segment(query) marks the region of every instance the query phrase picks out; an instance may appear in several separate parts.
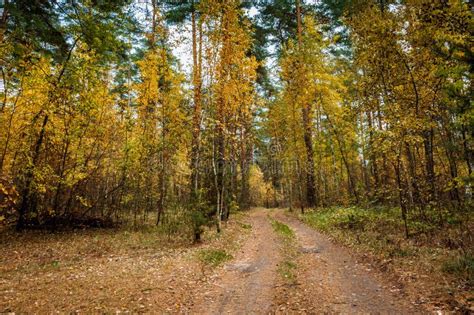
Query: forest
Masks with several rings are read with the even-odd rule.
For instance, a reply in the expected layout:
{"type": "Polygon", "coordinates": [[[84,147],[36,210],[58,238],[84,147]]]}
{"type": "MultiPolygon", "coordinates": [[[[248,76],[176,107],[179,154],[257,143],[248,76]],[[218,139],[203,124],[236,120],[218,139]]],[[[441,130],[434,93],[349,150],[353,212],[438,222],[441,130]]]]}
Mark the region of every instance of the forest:
{"type": "MultiPolygon", "coordinates": [[[[258,232],[261,222],[282,239],[285,278],[296,277],[302,263],[291,248],[304,238],[297,233],[308,226],[358,251],[369,252],[401,270],[412,270],[411,261],[434,255],[429,264],[454,297],[434,306],[462,312],[473,311],[474,259],[474,110],[473,101],[474,29],[472,1],[463,0],[1,0],[0,5],[0,250],[5,256],[0,261],[8,267],[8,258],[16,251],[49,238],[59,237],[62,244],[76,244],[70,233],[106,233],[108,238],[127,233],[146,233],[147,240],[155,234],[161,246],[180,241],[185,249],[224,241],[258,232]]],[[[7,293],[0,293],[0,311],[52,311],[61,307],[29,309],[7,301],[7,293]]],[[[220,260],[232,259],[230,253],[208,250],[200,260],[211,260],[210,270],[219,270],[220,260]]],[[[8,292],[11,272],[0,267],[0,292],[8,292]]],[[[391,311],[376,305],[362,312],[391,311]]],[[[299,309],[277,309],[282,312],[304,312],[299,309]]],[[[324,311],[346,313],[346,309],[330,309],[324,311]]],[[[53,266],[63,260],[50,258],[53,266]]],[[[144,311],[176,311],[158,308],[144,311]]],[[[186,308],[185,312],[204,312],[186,308]]]]}

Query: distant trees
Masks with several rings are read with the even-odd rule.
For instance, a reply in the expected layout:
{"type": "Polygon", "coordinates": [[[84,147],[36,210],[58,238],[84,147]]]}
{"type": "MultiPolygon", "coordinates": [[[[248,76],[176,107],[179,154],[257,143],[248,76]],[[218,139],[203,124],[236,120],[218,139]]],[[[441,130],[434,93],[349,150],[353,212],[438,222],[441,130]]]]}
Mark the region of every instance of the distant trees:
{"type": "MultiPolygon", "coordinates": [[[[324,206],[331,199],[335,202],[340,202],[337,198],[330,198],[333,189],[339,189],[345,178],[338,174],[346,172],[352,176],[352,166],[348,160],[346,144],[351,139],[346,134],[352,131],[343,122],[342,94],[344,90],[340,78],[335,75],[334,63],[323,55],[323,48],[329,44],[325,42],[312,17],[306,17],[305,22],[305,30],[298,41],[290,41],[283,51],[280,61],[281,67],[281,79],[283,83],[282,93],[270,106],[266,128],[271,141],[271,145],[275,147],[278,172],[282,177],[290,177],[285,180],[284,189],[291,208],[293,207],[293,201],[297,201],[302,210],[306,207],[324,206]],[[336,162],[337,158],[347,161],[342,165],[336,162]],[[333,182],[328,181],[333,178],[333,182]]],[[[348,184],[351,188],[355,184],[348,179],[348,184]]],[[[351,191],[356,198],[355,186],[351,191]]],[[[340,193],[334,196],[341,197],[340,193]]]]}
{"type": "Polygon", "coordinates": [[[204,175],[201,188],[212,187],[206,191],[208,200],[214,204],[217,229],[220,230],[220,222],[228,218],[231,210],[238,205],[245,207],[248,202],[248,169],[252,153],[252,113],[255,107],[254,83],[256,79],[256,70],[257,64],[254,57],[249,54],[251,46],[250,25],[248,20],[244,17],[238,1],[231,1],[222,3],[218,1],[201,2],[201,11],[203,15],[204,33],[208,42],[204,49],[204,59],[207,63],[207,70],[203,75],[203,80],[209,83],[202,87],[207,91],[203,96],[204,114],[207,118],[204,124],[203,147],[201,161],[206,165],[211,165],[210,174],[204,175]]]}

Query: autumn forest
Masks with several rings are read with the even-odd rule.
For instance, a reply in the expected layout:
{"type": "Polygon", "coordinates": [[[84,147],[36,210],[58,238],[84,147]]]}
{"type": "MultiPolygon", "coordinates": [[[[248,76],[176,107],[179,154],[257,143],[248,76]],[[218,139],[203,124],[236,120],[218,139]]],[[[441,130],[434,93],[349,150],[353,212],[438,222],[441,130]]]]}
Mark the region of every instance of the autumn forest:
{"type": "MultiPolygon", "coordinates": [[[[280,235],[281,252],[267,247],[269,257],[281,257],[282,282],[308,278],[305,267],[305,238],[316,230],[359,253],[369,253],[390,272],[436,273],[444,287],[429,295],[430,310],[472,311],[474,276],[474,194],[473,11],[469,0],[254,0],[189,0],[185,1],[137,0],[35,0],[4,0],[0,2],[0,235],[0,252],[7,254],[39,239],[61,238],[60,243],[73,244],[71,233],[105,233],[106,241],[128,232],[143,237],[162,246],[197,251],[200,263],[213,272],[222,272],[230,284],[236,283],[223,270],[220,263],[235,258],[229,244],[246,235],[258,241],[259,233],[280,235]],[[426,261],[427,266],[417,268],[407,261],[426,261]],[[298,255],[293,248],[304,248],[298,255]]],[[[338,308],[310,309],[314,302],[298,300],[291,285],[282,285],[272,300],[276,308],[265,309],[265,303],[257,300],[247,312],[344,313],[351,310],[338,308]]],[[[29,308],[0,294],[0,311],[71,311],[68,305],[29,308]]],[[[221,313],[225,308],[197,309],[186,306],[170,310],[160,304],[141,309],[130,301],[130,311],[221,313]]],[[[0,270],[0,288],[7,290],[15,275],[6,267],[0,270]]],[[[420,275],[421,281],[396,278],[408,288],[432,287],[420,275]]],[[[357,310],[363,312],[394,311],[380,304],[357,310]]],[[[62,268],[63,257],[52,259],[53,270],[62,268]]],[[[421,311],[400,303],[398,310],[421,311]]],[[[15,258],[16,269],[24,258],[15,258]]],[[[194,296],[189,300],[207,299],[194,296]]],[[[112,311],[107,307],[94,310],[112,311]]]]}

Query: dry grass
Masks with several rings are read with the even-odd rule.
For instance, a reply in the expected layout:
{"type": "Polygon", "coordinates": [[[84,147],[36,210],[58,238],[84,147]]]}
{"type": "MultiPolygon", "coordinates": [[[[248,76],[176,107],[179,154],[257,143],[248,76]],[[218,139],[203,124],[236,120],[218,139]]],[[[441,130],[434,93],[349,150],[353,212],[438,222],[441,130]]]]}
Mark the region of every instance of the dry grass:
{"type": "Polygon", "coordinates": [[[33,312],[37,313],[64,312],[115,312],[119,311],[142,312],[166,312],[189,311],[193,300],[192,294],[206,279],[201,262],[197,259],[199,251],[227,248],[230,254],[239,246],[241,239],[248,234],[243,225],[232,218],[222,233],[217,236],[213,229],[206,230],[203,236],[203,244],[193,245],[187,236],[177,234],[172,237],[160,228],[149,226],[138,230],[128,227],[113,229],[91,229],[54,233],[35,231],[29,231],[19,234],[12,231],[3,231],[0,235],[0,312],[33,312]]]}

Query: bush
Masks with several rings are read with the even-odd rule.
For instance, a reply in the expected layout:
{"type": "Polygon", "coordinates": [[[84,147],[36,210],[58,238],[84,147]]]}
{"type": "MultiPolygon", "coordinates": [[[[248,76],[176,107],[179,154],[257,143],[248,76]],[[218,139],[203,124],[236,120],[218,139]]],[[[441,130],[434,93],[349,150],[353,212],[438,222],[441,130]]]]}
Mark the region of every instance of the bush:
{"type": "Polygon", "coordinates": [[[15,209],[18,201],[18,193],[15,186],[13,185],[12,181],[2,176],[0,179],[0,226],[9,224],[16,220],[17,214],[15,209]]]}

